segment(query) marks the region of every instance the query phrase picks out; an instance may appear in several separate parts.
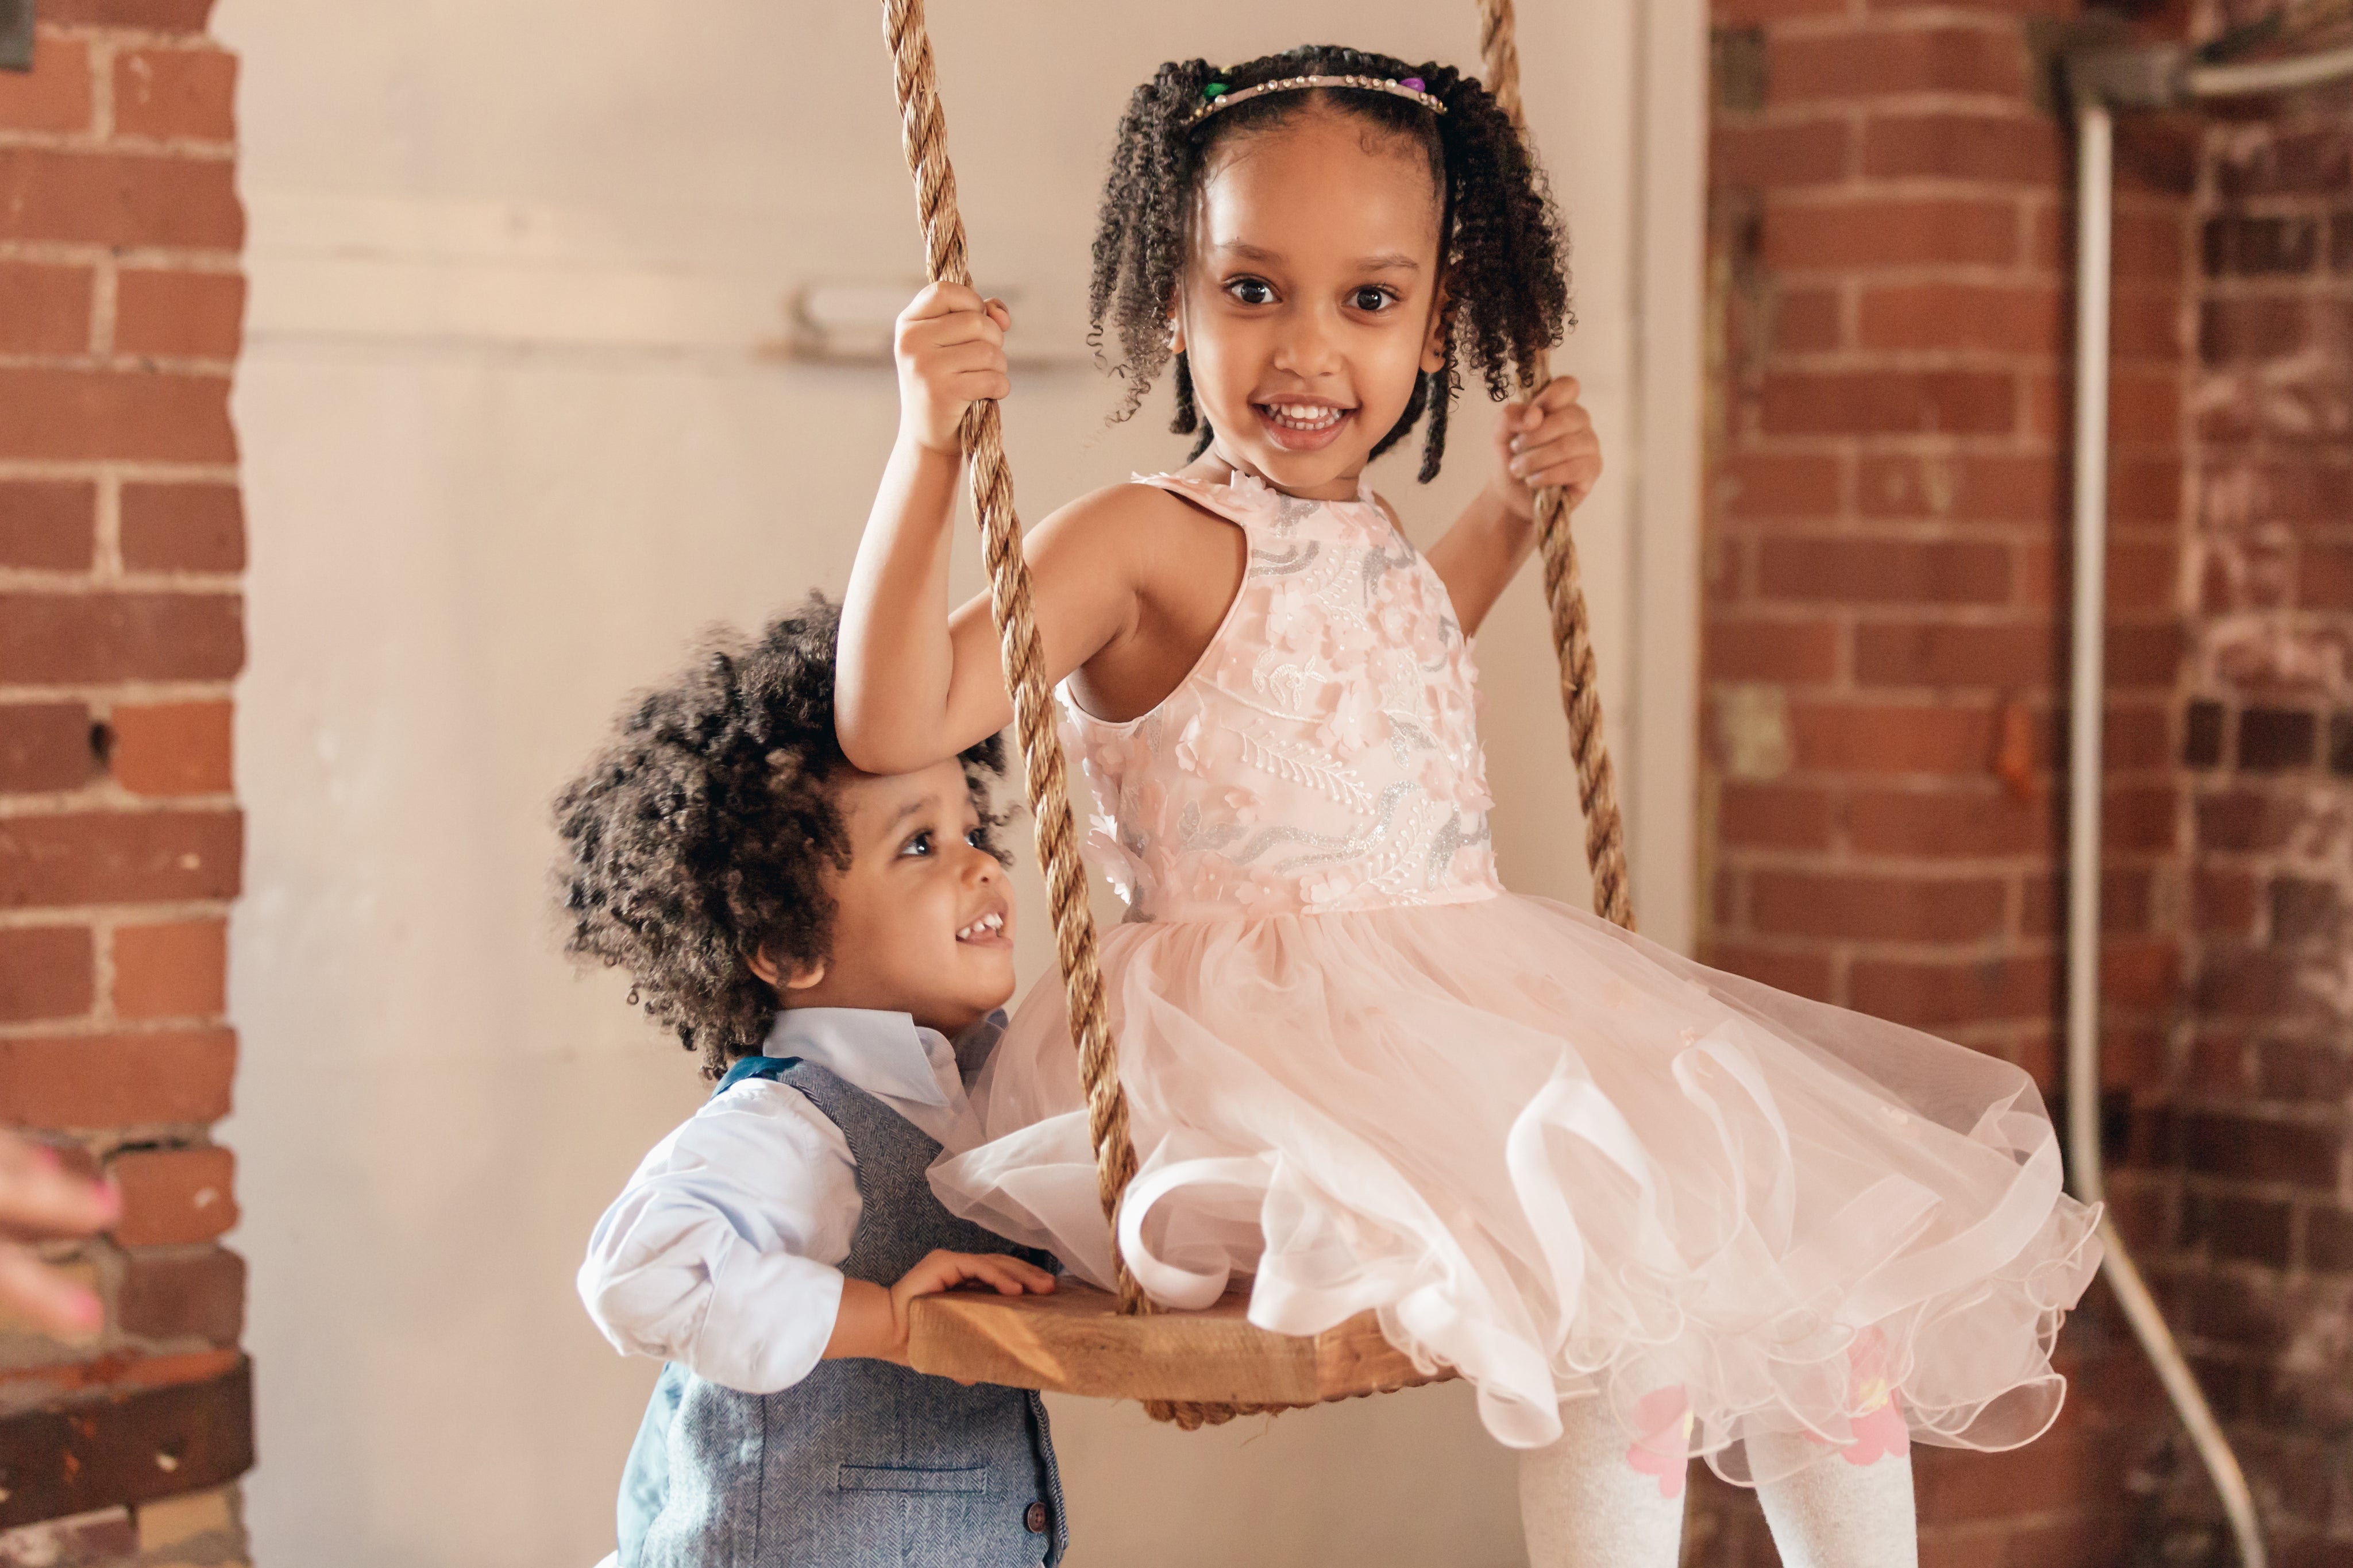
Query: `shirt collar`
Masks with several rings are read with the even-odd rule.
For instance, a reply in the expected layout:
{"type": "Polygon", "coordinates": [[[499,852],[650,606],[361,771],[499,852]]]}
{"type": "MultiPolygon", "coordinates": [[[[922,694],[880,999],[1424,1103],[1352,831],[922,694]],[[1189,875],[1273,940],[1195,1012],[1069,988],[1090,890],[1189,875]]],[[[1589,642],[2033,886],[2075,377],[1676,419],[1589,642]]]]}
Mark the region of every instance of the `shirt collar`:
{"type": "Polygon", "coordinates": [[[943,1143],[949,1128],[968,1111],[965,1073],[959,1065],[959,1042],[976,1068],[1006,1022],[1002,1011],[994,1012],[954,1043],[938,1031],[917,1025],[906,1012],[814,1006],[781,1010],[762,1047],[765,1056],[808,1060],[891,1106],[943,1143]]]}

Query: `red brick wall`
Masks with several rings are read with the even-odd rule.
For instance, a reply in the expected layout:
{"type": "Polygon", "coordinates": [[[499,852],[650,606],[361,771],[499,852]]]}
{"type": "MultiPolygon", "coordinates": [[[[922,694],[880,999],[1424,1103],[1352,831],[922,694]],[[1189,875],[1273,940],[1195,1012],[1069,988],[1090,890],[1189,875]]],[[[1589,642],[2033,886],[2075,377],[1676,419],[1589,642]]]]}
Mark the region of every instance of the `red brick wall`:
{"type": "Polygon", "coordinates": [[[240,332],[242,215],[234,190],[234,60],[203,36],[210,0],[40,0],[34,70],[0,73],[0,1116],[111,1173],[126,1202],[112,1236],[56,1254],[100,1289],[108,1315],[95,1342],[64,1346],[0,1324],[0,1560],[50,1563],[231,1561],[244,1553],[231,1483],[251,1462],[248,1376],[240,1351],[244,1265],[218,1241],[237,1222],[233,1157],[209,1133],[229,1107],[235,1039],[224,1018],[226,916],[238,888],[242,837],[230,767],[231,682],[241,667],[243,532],[227,392],[240,332]]]}
{"type": "MultiPolygon", "coordinates": [[[[1928,1029],[2022,1065],[2049,1093],[2058,1089],[2064,908],[2063,801],[2072,323],[2072,141],[2047,68],[2074,7],[2021,0],[1924,6],[1883,0],[1715,0],[1717,89],[1711,178],[1714,353],[1704,587],[1706,957],[1772,984],[1928,1029]]],[[[2159,1098],[2182,965],[2181,784],[2176,772],[2185,303],[2194,144],[2179,124],[2137,120],[2122,132],[2117,230],[2105,894],[2105,1081],[2122,1099],[2159,1098]]],[[[2146,1366],[2097,1289],[2062,1342],[2073,1389],[2059,1427],[2025,1449],[1999,1457],[1918,1450],[1924,1562],[1986,1567],[2117,1562],[2156,1525],[2142,1472],[2170,1463],[2173,1429],[2146,1366]]],[[[1707,1488],[1694,1517],[1694,1560],[1730,1566],[1772,1561],[1752,1502],[1707,1488]]],[[[2160,1240],[2163,1180],[2129,1167],[2112,1177],[2129,1234],[2160,1240]]]]}
{"type": "Polygon", "coordinates": [[[2342,1436],[2353,1415],[2353,1205],[2348,1205],[2347,1105],[2353,1091],[2353,90],[2227,107],[2211,120],[2200,144],[2192,508],[2186,549],[2189,610],[2180,756],[2189,786],[2184,828],[2193,871],[2184,1048],[2174,1084],[2168,1303],[2249,1468],[2273,1529],[2277,1562],[2343,1561],[2353,1549],[2342,1436]]]}

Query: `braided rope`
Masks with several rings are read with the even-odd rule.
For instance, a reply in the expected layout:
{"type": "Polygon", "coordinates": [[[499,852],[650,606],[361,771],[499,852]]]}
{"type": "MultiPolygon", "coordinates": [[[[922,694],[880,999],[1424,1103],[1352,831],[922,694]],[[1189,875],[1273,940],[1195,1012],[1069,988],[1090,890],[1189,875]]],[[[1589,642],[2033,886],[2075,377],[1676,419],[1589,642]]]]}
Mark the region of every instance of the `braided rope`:
{"type": "MultiPolygon", "coordinates": [[[[1558,656],[1560,688],[1586,825],[1586,852],[1593,880],[1593,902],[1597,913],[1630,931],[1634,925],[1621,816],[1615,795],[1614,770],[1604,736],[1596,664],[1577,551],[1561,490],[1548,486],[1536,492],[1535,510],[1553,637],[1558,656]]],[[[1484,86],[1525,136],[1513,0],[1480,0],[1484,86]]],[[[1547,361],[1541,355],[1521,368],[1523,396],[1532,401],[1551,379],[1547,361]]]]}
{"type": "MultiPolygon", "coordinates": [[[[968,407],[961,431],[1010,695],[1040,862],[1048,883],[1060,963],[1066,982],[1069,1016],[1088,1096],[1090,1137],[1097,1152],[1099,1197],[1113,1233],[1113,1254],[1120,1300],[1129,1313],[1150,1310],[1116,1245],[1118,1205],[1137,1167],[1116,1053],[1107,1021],[1086,880],[1067,796],[1065,762],[1047,686],[997,402],[982,400],[968,407]]],[[[970,286],[970,271],[922,0],[884,0],[886,36],[892,53],[905,159],[915,184],[929,278],[970,286]]]]}

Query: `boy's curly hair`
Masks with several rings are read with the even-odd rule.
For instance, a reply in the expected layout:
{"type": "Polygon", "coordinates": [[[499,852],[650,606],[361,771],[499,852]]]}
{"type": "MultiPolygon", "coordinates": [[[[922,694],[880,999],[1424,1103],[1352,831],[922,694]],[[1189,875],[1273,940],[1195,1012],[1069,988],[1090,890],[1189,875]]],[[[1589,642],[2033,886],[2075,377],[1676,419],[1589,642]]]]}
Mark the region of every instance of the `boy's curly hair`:
{"type": "MultiPolygon", "coordinates": [[[[747,958],[765,947],[786,970],[828,957],[834,908],[824,873],[847,870],[852,851],[832,790],[848,764],[835,738],[834,688],[839,608],[814,595],[797,613],[774,622],[756,642],[716,633],[700,661],[668,685],[642,694],[620,720],[617,735],[554,802],[555,825],[566,848],[555,875],[569,925],[566,952],[629,973],[632,1000],[700,1056],[704,1078],[720,1079],[733,1059],[758,1051],[779,1005],[776,993],[749,969],[747,958]]],[[[1003,818],[989,812],[989,784],[1003,774],[1002,738],[994,736],[961,754],[991,852],[1006,858],[994,836],[1003,818]]]]}
{"type": "MultiPolygon", "coordinates": [[[[1117,336],[1119,359],[1110,367],[1130,384],[1116,420],[1130,416],[1171,356],[1166,323],[1183,272],[1194,194],[1218,144],[1275,127],[1315,106],[1330,106],[1426,150],[1441,204],[1440,259],[1445,292],[1444,366],[1419,376],[1404,415],[1372,450],[1376,457],[1404,437],[1425,412],[1430,415],[1418,479],[1426,483],[1438,473],[1461,360],[1480,373],[1492,398],[1507,398],[1522,367],[1536,361],[1573,323],[1566,279],[1567,241],[1545,179],[1514,126],[1477,79],[1435,61],[1414,65],[1386,56],[1330,46],[1304,46],[1222,70],[1199,59],[1168,63],[1134,92],[1119,127],[1093,248],[1090,340],[1102,356],[1106,326],[1117,336]],[[1448,110],[1442,116],[1410,100],[1367,89],[1321,88],[1271,92],[1192,123],[1212,81],[1236,93],[1264,81],[1309,75],[1361,75],[1396,80],[1418,77],[1448,110]]],[[[1213,434],[1197,410],[1186,356],[1176,354],[1173,431],[1198,435],[1193,456],[1206,449],[1213,434]]]]}

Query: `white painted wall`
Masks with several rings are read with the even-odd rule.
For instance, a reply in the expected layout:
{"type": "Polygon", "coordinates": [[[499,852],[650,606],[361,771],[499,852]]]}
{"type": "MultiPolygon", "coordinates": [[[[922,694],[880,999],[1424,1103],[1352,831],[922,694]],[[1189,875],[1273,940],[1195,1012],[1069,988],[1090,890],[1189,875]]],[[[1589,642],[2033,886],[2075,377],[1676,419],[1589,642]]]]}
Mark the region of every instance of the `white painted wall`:
{"type": "MultiPolygon", "coordinates": [[[[364,1568],[589,1563],[610,1543],[612,1488],[654,1369],[612,1356],[578,1310],[569,1279],[589,1225],[638,1157],[702,1092],[689,1062],[642,1026],[608,981],[567,971],[546,903],[546,803],[632,688],[667,674],[702,626],[753,623],[816,585],[839,590],[896,415],[888,370],[787,363],[776,353],[786,291],[811,279],[910,278],[921,268],[876,16],[860,4],[698,0],[654,12],[598,0],[421,0],[385,8],[222,0],[215,30],[238,54],[253,311],[236,400],[253,537],[249,669],[239,701],[239,778],[250,816],[248,896],[234,921],[233,1006],[246,1049],[229,1142],[240,1155],[262,1460],[248,1491],[259,1562],[364,1568]]],[[[1580,332],[1559,362],[1585,378],[1612,471],[1579,520],[1648,930],[1675,942],[1690,928],[1689,437],[1695,430],[1700,12],[1694,0],[1593,3],[1524,15],[1528,102],[1576,232],[1580,332]]],[[[1121,1406],[1057,1406],[1081,1563],[1511,1563],[1520,1556],[1510,1468],[1455,1386],[1182,1436],[1121,1406]]],[[[1324,14],[1215,0],[1180,11],[945,0],[931,16],[981,282],[1019,291],[1023,322],[1066,351],[1103,154],[1127,87],[1174,53],[1232,59],[1326,34],[1413,58],[1472,56],[1472,7],[1370,0],[1324,14]]],[[[1525,581],[1482,639],[1501,858],[1514,887],[1582,900],[1579,841],[1540,604],[1525,581]]],[[[1007,417],[1028,515],[1133,468],[1167,467],[1180,454],[1154,416],[1105,430],[1112,391],[1084,366],[1023,373],[1007,417]]],[[[1446,479],[1419,492],[1401,458],[1377,476],[1425,539],[1477,485],[1489,411],[1466,404],[1446,479]]],[[[1026,975],[1051,967],[1035,877],[1024,884],[1026,975]]]]}

